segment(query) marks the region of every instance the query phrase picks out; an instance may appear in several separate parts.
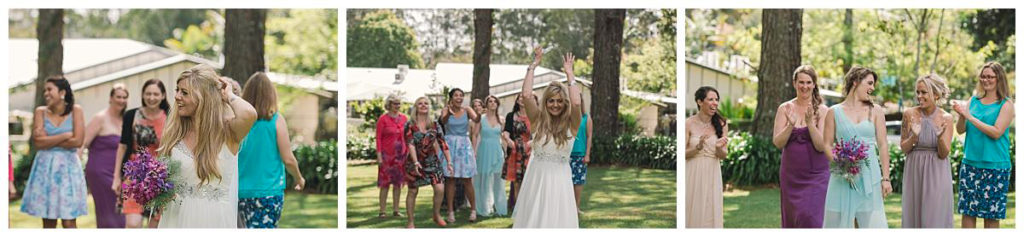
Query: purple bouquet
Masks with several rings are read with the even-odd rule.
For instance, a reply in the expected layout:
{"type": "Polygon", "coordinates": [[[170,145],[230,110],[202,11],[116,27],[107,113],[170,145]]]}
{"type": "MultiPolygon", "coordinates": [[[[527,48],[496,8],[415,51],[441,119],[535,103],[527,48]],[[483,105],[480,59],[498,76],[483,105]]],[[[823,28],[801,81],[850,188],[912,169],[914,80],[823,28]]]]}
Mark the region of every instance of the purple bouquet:
{"type": "Polygon", "coordinates": [[[834,159],[830,166],[830,172],[835,175],[838,175],[848,181],[852,188],[857,189],[854,183],[854,179],[860,175],[860,166],[863,165],[868,157],[869,145],[855,138],[848,140],[840,139],[837,145],[833,148],[832,152],[834,159]]]}
{"type": "Polygon", "coordinates": [[[170,177],[173,172],[177,169],[177,165],[173,164],[169,165],[152,156],[148,151],[143,151],[138,154],[136,159],[126,162],[124,169],[124,177],[131,182],[122,183],[122,189],[126,196],[134,200],[141,205],[148,207],[161,207],[165,205],[173,199],[174,191],[176,187],[170,177]]]}

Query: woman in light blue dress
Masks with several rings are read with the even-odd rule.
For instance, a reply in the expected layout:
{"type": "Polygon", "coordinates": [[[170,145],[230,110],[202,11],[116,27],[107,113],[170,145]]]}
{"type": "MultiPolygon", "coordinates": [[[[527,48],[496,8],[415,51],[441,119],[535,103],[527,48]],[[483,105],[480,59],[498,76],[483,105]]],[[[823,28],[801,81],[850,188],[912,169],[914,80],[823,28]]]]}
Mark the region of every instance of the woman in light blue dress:
{"type": "Polygon", "coordinates": [[[58,218],[64,228],[77,228],[76,218],[87,214],[87,188],[83,169],[76,151],[82,145],[84,138],[83,112],[80,106],[74,104],[74,98],[69,82],[60,75],[46,80],[44,94],[45,106],[37,107],[34,114],[34,128],[31,141],[38,150],[34,159],[29,179],[26,184],[21,211],[27,214],[42,218],[44,228],[56,228],[58,218]]]}
{"type": "MultiPolygon", "coordinates": [[[[472,143],[469,137],[469,128],[470,122],[480,122],[478,115],[471,109],[462,105],[464,98],[464,93],[461,89],[455,88],[448,92],[449,102],[442,111],[441,118],[444,128],[445,140],[449,147],[451,157],[448,157],[453,167],[452,171],[444,170],[447,201],[448,211],[447,223],[455,223],[454,211],[457,207],[454,202],[455,198],[455,186],[457,182],[461,181],[465,189],[466,199],[475,201],[475,195],[471,178],[476,174],[476,159],[472,143]]],[[[476,222],[476,203],[470,200],[470,211],[469,222],[476,222]]]]}
{"type": "MultiPolygon", "coordinates": [[[[860,166],[860,174],[853,179],[852,183],[836,173],[831,174],[825,200],[825,211],[823,224],[825,228],[888,228],[884,208],[883,197],[888,195],[892,190],[889,175],[889,162],[888,145],[885,140],[884,117],[882,108],[873,104],[870,96],[878,75],[869,69],[857,66],[851,69],[844,78],[845,83],[844,90],[846,96],[843,102],[832,107],[827,114],[824,133],[825,142],[832,148],[838,141],[856,139],[869,145],[868,158],[864,164],[860,166]]],[[[828,156],[834,160],[832,153],[827,151],[828,156]]]]}
{"type": "Polygon", "coordinates": [[[494,214],[501,216],[507,215],[507,201],[501,176],[501,171],[505,157],[501,134],[503,126],[503,122],[498,110],[500,103],[497,97],[491,95],[486,98],[486,112],[481,117],[481,122],[476,123],[477,136],[476,141],[477,173],[473,180],[474,189],[478,191],[475,201],[477,213],[482,216],[490,216],[494,214]]]}

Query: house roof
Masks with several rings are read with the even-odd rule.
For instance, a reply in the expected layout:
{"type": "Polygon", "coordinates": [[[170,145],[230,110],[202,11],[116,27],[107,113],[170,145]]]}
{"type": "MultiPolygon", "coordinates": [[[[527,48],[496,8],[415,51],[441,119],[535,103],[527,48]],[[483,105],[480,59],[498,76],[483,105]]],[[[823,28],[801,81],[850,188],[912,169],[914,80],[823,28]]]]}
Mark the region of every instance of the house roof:
{"type": "MultiPolygon", "coordinates": [[[[152,45],[128,39],[64,39],[62,42],[64,50],[63,59],[63,71],[67,73],[114,60],[127,57],[149,51],[162,49],[152,45]]],[[[9,53],[9,68],[8,77],[10,88],[30,82],[37,77],[38,41],[34,39],[10,39],[8,43],[9,53]]]]}

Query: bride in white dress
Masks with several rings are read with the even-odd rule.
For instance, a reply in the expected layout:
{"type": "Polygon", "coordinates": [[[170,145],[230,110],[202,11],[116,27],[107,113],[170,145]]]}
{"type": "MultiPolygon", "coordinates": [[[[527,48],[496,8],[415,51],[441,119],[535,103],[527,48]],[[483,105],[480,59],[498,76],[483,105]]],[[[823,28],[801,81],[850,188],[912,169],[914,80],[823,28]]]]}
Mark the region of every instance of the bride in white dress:
{"type": "Polygon", "coordinates": [[[513,228],[578,228],[579,225],[569,162],[573,141],[581,121],[581,106],[580,89],[576,86],[572,68],[574,57],[570,52],[564,56],[563,70],[567,76],[568,86],[553,80],[544,91],[540,107],[533,97],[533,75],[535,67],[539,65],[543,52],[539,46],[535,50],[535,60],[529,67],[523,83],[522,96],[526,113],[531,123],[531,130],[534,131],[532,142],[534,148],[513,213],[513,228]]]}
{"type": "Polygon", "coordinates": [[[256,119],[256,112],[254,107],[232,93],[229,82],[219,76],[212,67],[200,64],[181,73],[176,84],[175,105],[171,110],[160,144],[159,152],[161,156],[167,156],[180,163],[180,168],[172,179],[176,181],[177,190],[174,200],[165,207],[159,228],[238,228],[237,210],[238,190],[237,154],[241,140],[245,137],[256,119]]]}

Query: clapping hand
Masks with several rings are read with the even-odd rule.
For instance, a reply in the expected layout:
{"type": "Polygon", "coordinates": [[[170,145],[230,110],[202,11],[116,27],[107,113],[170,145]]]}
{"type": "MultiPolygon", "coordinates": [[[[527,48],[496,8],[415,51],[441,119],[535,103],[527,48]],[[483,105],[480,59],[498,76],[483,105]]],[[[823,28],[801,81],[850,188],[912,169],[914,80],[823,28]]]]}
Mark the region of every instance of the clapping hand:
{"type": "Polygon", "coordinates": [[[716,147],[722,149],[726,148],[728,144],[729,140],[727,137],[721,137],[723,138],[719,138],[716,142],[716,147]]]}
{"type": "Polygon", "coordinates": [[[816,121],[813,118],[814,110],[815,109],[810,107],[806,109],[804,117],[805,126],[809,127],[814,126],[816,121]]]}
{"type": "Polygon", "coordinates": [[[920,116],[912,116],[910,119],[910,123],[911,123],[909,127],[912,135],[914,137],[919,137],[921,130],[922,125],[921,124],[921,120],[920,116]]]}
{"type": "Polygon", "coordinates": [[[696,146],[696,149],[699,150],[703,149],[704,145],[704,143],[710,136],[705,134],[701,136],[699,141],[696,146]]]}
{"type": "Polygon", "coordinates": [[[952,102],[953,108],[953,110],[960,115],[965,117],[969,115],[964,101],[954,101],[952,102]]]}

